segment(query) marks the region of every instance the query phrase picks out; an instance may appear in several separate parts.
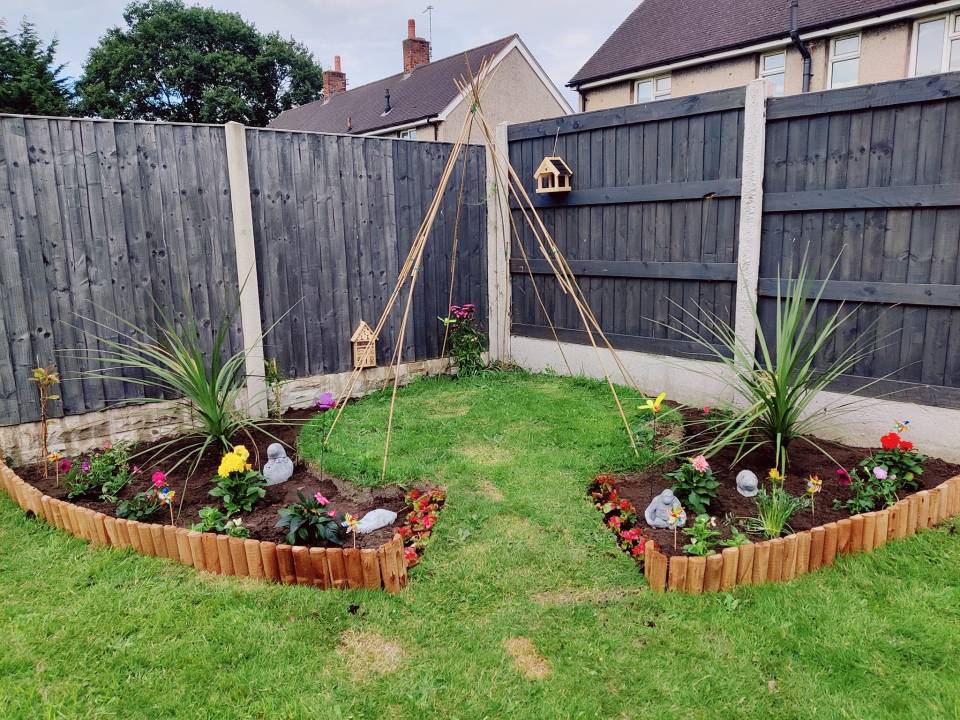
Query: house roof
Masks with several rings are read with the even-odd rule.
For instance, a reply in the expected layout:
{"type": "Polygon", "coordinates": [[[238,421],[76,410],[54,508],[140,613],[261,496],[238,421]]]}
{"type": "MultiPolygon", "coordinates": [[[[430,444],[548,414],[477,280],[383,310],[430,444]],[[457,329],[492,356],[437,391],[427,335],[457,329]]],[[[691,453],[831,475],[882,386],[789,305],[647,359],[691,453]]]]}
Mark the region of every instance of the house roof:
{"type": "MultiPolygon", "coordinates": [[[[789,31],[788,0],[643,0],[567,84],[572,86],[708,54],[742,47],[787,36],[789,31]]],[[[930,0],[799,0],[799,23],[801,31],[810,31],[885,13],[931,3],[930,0]]]]}
{"type": "Polygon", "coordinates": [[[361,134],[418,121],[438,115],[459,95],[455,80],[468,74],[468,66],[475,74],[484,59],[492,58],[519,36],[515,34],[487,44],[419,66],[407,74],[401,72],[383,79],[336,94],[327,101],[319,100],[282,112],[267,127],[279,129],[334,133],[361,134]],[[390,91],[391,112],[384,115],[386,89],[390,91]]]}

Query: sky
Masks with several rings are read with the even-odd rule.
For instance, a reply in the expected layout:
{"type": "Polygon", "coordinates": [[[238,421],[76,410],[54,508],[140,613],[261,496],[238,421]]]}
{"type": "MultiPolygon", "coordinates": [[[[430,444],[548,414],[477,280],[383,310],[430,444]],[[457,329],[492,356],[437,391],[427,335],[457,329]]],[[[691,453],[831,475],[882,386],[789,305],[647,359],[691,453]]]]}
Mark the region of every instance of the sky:
{"type": "MultiPolygon", "coordinates": [[[[266,0],[205,0],[202,4],[237,13],[265,32],[278,31],[303,43],[322,66],[332,65],[332,56],[340,54],[350,88],[402,71],[401,43],[406,34],[406,19],[415,18],[419,36],[429,37],[432,17],[433,58],[441,58],[517,32],[556,84],[562,89],[575,108],[575,94],[563,86],[637,4],[639,0],[602,0],[593,3],[580,0],[526,0],[266,0]],[[434,6],[431,14],[423,12],[428,5],[434,6]]],[[[2,0],[0,15],[10,30],[17,27],[24,16],[34,23],[44,41],[55,36],[59,40],[58,61],[66,65],[65,76],[79,77],[87,54],[107,28],[122,24],[122,10],[128,0],[2,0]]]]}

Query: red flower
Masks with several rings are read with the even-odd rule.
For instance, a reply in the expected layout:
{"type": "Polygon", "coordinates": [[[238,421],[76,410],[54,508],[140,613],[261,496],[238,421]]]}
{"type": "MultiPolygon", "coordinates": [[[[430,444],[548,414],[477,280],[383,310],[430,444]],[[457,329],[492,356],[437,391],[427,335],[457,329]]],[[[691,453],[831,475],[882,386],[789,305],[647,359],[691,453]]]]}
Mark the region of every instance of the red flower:
{"type": "Polygon", "coordinates": [[[411,546],[404,549],[404,556],[406,561],[410,564],[416,562],[418,558],[418,554],[416,548],[411,546]]]}
{"type": "Polygon", "coordinates": [[[616,529],[619,529],[621,525],[621,519],[619,515],[613,515],[608,520],[608,525],[616,529]]]}
{"type": "Polygon", "coordinates": [[[899,445],[898,449],[905,452],[913,450],[913,443],[910,441],[902,440],[899,445]]]}
{"type": "Polygon", "coordinates": [[[409,492],[409,497],[411,500],[415,500],[421,496],[421,494],[419,490],[414,489],[409,492]]]}
{"type": "Polygon", "coordinates": [[[621,532],[621,536],[624,540],[633,542],[639,540],[641,536],[639,528],[632,528],[632,529],[621,532]]]}
{"type": "Polygon", "coordinates": [[[644,551],[644,544],[639,544],[630,549],[630,554],[634,557],[641,555],[644,551]]]}
{"type": "Polygon", "coordinates": [[[883,449],[890,450],[897,449],[901,444],[901,439],[899,435],[893,431],[882,437],[880,439],[883,449]]]}
{"type": "Polygon", "coordinates": [[[425,515],[422,520],[422,525],[428,530],[432,528],[436,520],[435,516],[431,515],[425,515]]]}
{"type": "Polygon", "coordinates": [[[630,502],[627,500],[621,500],[619,507],[622,510],[630,510],[631,506],[630,502]]]}

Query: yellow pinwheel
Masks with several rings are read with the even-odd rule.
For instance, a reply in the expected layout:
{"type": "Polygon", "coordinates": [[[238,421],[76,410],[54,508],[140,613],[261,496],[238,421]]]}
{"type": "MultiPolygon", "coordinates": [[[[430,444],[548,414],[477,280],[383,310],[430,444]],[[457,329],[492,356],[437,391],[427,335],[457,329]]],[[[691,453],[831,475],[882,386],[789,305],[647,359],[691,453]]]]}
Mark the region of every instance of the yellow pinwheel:
{"type": "Polygon", "coordinates": [[[639,409],[649,411],[655,414],[661,412],[663,402],[666,398],[666,392],[662,392],[654,399],[647,399],[645,404],[641,405],[639,409]]]}

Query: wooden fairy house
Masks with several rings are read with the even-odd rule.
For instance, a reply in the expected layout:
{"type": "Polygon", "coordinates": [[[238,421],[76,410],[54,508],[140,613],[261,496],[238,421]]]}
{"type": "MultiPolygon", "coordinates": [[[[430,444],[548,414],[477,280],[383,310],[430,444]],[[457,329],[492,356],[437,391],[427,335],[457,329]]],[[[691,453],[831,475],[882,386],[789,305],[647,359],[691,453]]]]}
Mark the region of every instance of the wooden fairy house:
{"type": "Polygon", "coordinates": [[[535,172],[536,188],[536,193],[540,194],[569,192],[572,188],[573,172],[561,156],[549,156],[544,158],[535,172]]]}
{"type": "Polygon", "coordinates": [[[376,338],[373,331],[366,322],[362,320],[351,337],[354,365],[355,369],[359,369],[376,367],[377,363],[376,358],[376,338]]]}

